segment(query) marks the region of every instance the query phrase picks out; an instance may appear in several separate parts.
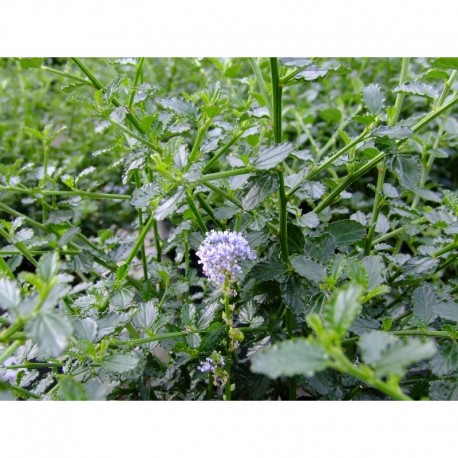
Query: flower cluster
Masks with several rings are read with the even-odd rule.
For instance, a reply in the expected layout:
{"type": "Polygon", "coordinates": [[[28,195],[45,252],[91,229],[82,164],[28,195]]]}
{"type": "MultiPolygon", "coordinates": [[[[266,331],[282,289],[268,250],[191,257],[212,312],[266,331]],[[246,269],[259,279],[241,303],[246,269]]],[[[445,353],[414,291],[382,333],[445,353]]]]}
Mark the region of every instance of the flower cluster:
{"type": "Polygon", "coordinates": [[[200,363],[200,366],[197,367],[198,370],[203,373],[211,371],[211,372],[215,372],[215,371],[218,367],[222,367],[221,368],[225,366],[224,358],[218,353],[217,352],[213,352],[211,356],[212,357],[207,357],[205,361],[200,363]]]}
{"type": "Polygon", "coordinates": [[[203,265],[203,271],[216,285],[223,285],[226,279],[235,280],[235,274],[241,273],[241,269],[237,261],[257,258],[249,246],[247,241],[240,232],[220,231],[213,231],[206,233],[206,237],[200,246],[196,254],[200,259],[199,263],[203,265]]]}

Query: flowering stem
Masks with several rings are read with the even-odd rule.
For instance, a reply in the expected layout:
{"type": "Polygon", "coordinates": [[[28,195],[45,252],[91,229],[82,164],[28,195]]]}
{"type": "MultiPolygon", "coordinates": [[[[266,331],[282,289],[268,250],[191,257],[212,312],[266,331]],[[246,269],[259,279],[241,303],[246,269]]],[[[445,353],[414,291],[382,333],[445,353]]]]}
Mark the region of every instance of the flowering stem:
{"type": "Polygon", "coordinates": [[[225,387],[225,395],[224,399],[227,401],[231,401],[231,363],[232,365],[231,340],[230,333],[232,325],[231,312],[229,301],[229,278],[226,278],[224,285],[224,310],[227,326],[227,344],[226,365],[227,379],[225,387]]]}

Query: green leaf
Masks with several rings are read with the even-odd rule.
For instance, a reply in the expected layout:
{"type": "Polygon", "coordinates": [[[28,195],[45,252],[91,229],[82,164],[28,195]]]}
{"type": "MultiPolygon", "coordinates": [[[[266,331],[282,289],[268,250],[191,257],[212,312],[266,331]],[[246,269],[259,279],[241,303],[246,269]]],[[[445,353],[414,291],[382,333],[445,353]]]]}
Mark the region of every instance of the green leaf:
{"type": "Polygon", "coordinates": [[[158,198],[160,191],[158,186],[154,183],[147,183],[133,192],[131,202],[134,207],[138,209],[145,209],[149,206],[151,202],[158,198]]]}
{"type": "Polygon", "coordinates": [[[333,108],[331,107],[320,111],[319,114],[320,118],[329,123],[337,123],[341,120],[342,116],[342,114],[337,108],[333,108]]]}
{"type": "Polygon", "coordinates": [[[352,220],[341,220],[336,222],[329,224],[325,230],[327,232],[334,236],[335,242],[337,246],[341,246],[348,245],[361,241],[366,235],[366,231],[362,225],[356,221],[352,220]]]}
{"type": "Polygon", "coordinates": [[[252,164],[256,169],[261,170],[267,170],[271,169],[275,167],[288,157],[288,155],[294,151],[294,146],[290,143],[282,143],[274,146],[261,149],[253,161],[252,164]]]}
{"type": "Polygon", "coordinates": [[[431,361],[431,366],[432,372],[436,375],[441,376],[450,374],[458,372],[458,343],[454,341],[449,341],[440,346],[438,352],[431,361]]]}
{"type": "Polygon", "coordinates": [[[300,275],[310,281],[317,283],[321,282],[325,278],[326,274],[326,269],[320,264],[314,261],[310,258],[306,256],[295,255],[290,258],[293,269],[300,275]]]}
{"type": "Polygon", "coordinates": [[[311,343],[304,339],[292,341],[285,341],[266,350],[261,351],[252,358],[252,363],[251,368],[252,372],[261,373],[266,375],[273,379],[282,376],[291,376],[298,375],[311,376],[316,372],[326,369],[328,362],[328,357],[324,349],[317,343],[311,343]]]}
{"type": "Polygon", "coordinates": [[[114,352],[104,357],[101,363],[102,368],[110,372],[117,374],[122,374],[130,371],[136,368],[140,361],[137,357],[130,354],[124,354],[120,352],[114,352]]]}
{"type": "Polygon", "coordinates": [[[43,63],[43,58],[19,58],[20,64],[23,69],[36,68],[40,68],[43,63]]]}
{"type": "Polygon", "coordinates": [[[413,82],[409,83],[405,83],[398,86],[391,91],[395,93],[400,93],[427,97],[433,99],[437,99],[439,95],[438,89],[432,85],[426,83],[418,82],[413,82]]]}
{"type": "Polygon", "coordinates": [[[419,185],[422,173],[422,167],[419,159],[417,155],[411,155],[399,154],[388,160],[388,165],[392,172],[395,173],[398,178],[401,185],[408,190],[413,190],[419,185]]]}
{"type": "Polygon", "coordinates": [[[361,286],[356,284],[350,284],[345,287],[337,291],[328,301],[324,307],[323,312],[323,320],[325,327],[333,330],[339,338],[343,338],[355,319],[359,314],[361,310],[360,297],[363,290],[361,286]]]}
{"type": "Polygon", "coordinates": [[[458,305],[456,302],[450,301],[446,301],[441,303],[436,306],[436,311],[439,317],[443,319],[453,321],[457,323],[458,323],[458,305]]]}
{"type": "Polygon", "coordinates": [[[175,211],[178,205],[185,196],[185,190],[180,187],[177,192],[163,202],[156,210],[154,214],[156,221],[162,221],[164,220],[175,211]]]}
{"type": "Polygon", "coordinates": [[[47,253],[42,256],[39,261],[37,269],[37,275],[43,282],[48,283],[57,275],[59,268],[59,259],[57,253],[53,252],[54,253],[47,253]]]}
{"type": "Polygon", "coordinates": [[[368,280],[368,290],[371,290],[385,281],[385,265],[383,259],[380,255],[375,255],[373,256],[368,256],[364,257],[362,261],[364,265],[366,272],[368,280]]]}
{"type": "Polygon", "coordinates": [[[396,344],[399,340],[397,337],[391,334],[375,330],[361,334],[358,345],[362,353],[364,362],[369,365],[374,366],[378,363],[384,351],[391,345],[396,344]]]}
{"type": "Polygon", "coordinates": [[[94,319],[87,317],[89,318],[79,319],[75,320],[73,324],[75,329],[75,331],[79,338],[92,342],[94,342],[97,336],[98,331],[98,327],[97,323],[94,319]]]}
{"type": "Polygon", "coordinates": [[[282,297],[287,307],[293,311],[295,315],[299,317],[303,316],[306,298],[309,296],[309,292],[305,286],[303,280],[299,277],[295,275],[290,274],[285,282],[281,284],[281,289],[282,297]]]}
{"type": "Polygon", "coordinates": [[[426,283],[421,286],[415,289],[412,295],[413,312],[414,316],[420,318],[424,323],[428,324],[434,321],[437,316],[436,305],[437,307],[437,298],[431,285],[426,283]]]}
{"type": "Polygon", "coordinates": [[[364,103],[370,114],[377,115],[383,111],[385,99],[383,92],[378,84],[371,84],[363,89],[362,94],[364,103]]]}
{"type": "Polygon", "coordinates": [[[126,287],[121,287],[113,292],[110,297],[110,302],[114,304],[118,308],[125,308],[131,304],[135,294],[132,290],[126,287]]]}
{"type": "Polygon", "coordinates": [[[371,131],[371,135],[375,137],[386,137],[392,139],[405,139],[410,137],[413,135],[413,131],[409,127],[401,126],[396,126],[392,127],[386,126],[381,126],[371,131]]]}
{"type": "Polygon", "coordinates": [[[458,58],[454,57],[441,57],[434,59],[432,62],[432,66],[438,68],[451,69],[458,70],[458,58]]]}
{"type": "Polygon", "coordinates": [[[59,387],[62,399],[74,401],[89,400],[84,385],[77,381],[71,376],[61,376],[59,382],[59,387]]]}
{"type": "Polygon", "coordinates": [[[245,210],[249,210],[253,209],[262,203],[271,193],[275,192],[279,185],[277,177],[269,174],[262,174],[264,175],[257,176],[251,179],[249,183],[249,191],[242,200],[242,205],[245,210]]]}
{"type": "Polygon", "coordinates": [[[58,246],[61,247],[67,244],[82,231],[80,227],[72,227],[66,231],[61,237],[58,242],[58,246]]]}
{"type": "Polygon", "coordinates": [[[138,310],[134,317],[133,322],[136,327],[143,329],[150,329],[155,322],[158,316],[158,311],[156,305],[151,301],[146,303],[142,303],[138,309],[138,310]]]}
{"type": "Polygon", "coordinates": [[[372,331],[361,336],[358,345],[362,352],[364,361],[375,369],[377,376],[402,375],[408,366],[421,360],[429,358],[436,353],[436,348],[433,341],[423,341],[417,338],[411,338],[405,342],[398,337],[379,331],[372,331]]]}
{"type": "Polygon", "coordinates": [[[288,267],[283,262],[274,260],[268,261],[262,261],[256,264],[250,272],[250,275],[257,280],[262,281],[269,281],[274,280],[281,283],[285,281],[288,273],[288,267]]]}
{"type": "Polygon", "coordinates": [[[110,115],[110,119],[116,123],[121,124],[122,124],[126,116],[127,112],[127,108],[121,106],[116,108],[112,111],[110,115]]]}
{"type": "Polygon", "coordinates": [[[21,299],[20,294],[20,290],[17,285],[16,281],[13,281],[8,279],[2,278],[0,281],[0,309],[12,309],[18,306],[21,299]]]}
{"type": "Polygon", "coordinates": [[[30,319],[26,326],[26,330],[37,344],[42,356],[56,357],[60,355],[67,346],[69,338],[72,332],[72,326],[67,316],[60,314],[53,310],[51,311],[43,312],[36,315],[30,319]]]}
{"type": "Polygon", "coordinates": [[[326,68],[321,68],[315,65],[311,65],[296,75],[295,78],[296,80],[309,81],[313,81],[324,78],[327,76],[338,75],[343,75],[347,74],[352,70],[347,67],[340,65],[334,67],[326,68]]]}
{"type": "Polygon", "coordinates": [[[458,382],[455,380],[435,380],[430,382],[430,390],[429,392],[431,400],[438,400],[442,401],[451,400],[458,400],[458,382]]]}
{"type": "Polygon", "coordinates": [[[182,98],[174,97],[169,98],[165,98],[159,101],[159,104],[163,107],[171,110],[178,114],[193,120],[197,120],[199,116],[199,108],[193,103],[182,98]]]}
{"type": "Polygon", "coordinates": [[[220,303],[218,301],[214,301],[207,305],[201,313],[197,322],[197,328],[200,330],[204,330],[208,328],[214,319],[216,313],[220,307],[220,303]]]}

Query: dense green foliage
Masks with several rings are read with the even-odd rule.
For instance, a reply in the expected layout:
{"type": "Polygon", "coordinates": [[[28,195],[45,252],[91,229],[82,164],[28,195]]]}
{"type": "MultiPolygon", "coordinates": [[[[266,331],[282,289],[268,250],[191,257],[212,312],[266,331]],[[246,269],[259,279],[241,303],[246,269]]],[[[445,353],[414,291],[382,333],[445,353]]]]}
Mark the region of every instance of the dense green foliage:
{"type": "Polygon", "coordinates": [[[184,399],[458,399],[458,305],[457,301],[458,165],[458,59],[275,59],[0,59],[0,399],[124,399],[141,400],[184,399]],[[244,261],[232,292],[227,284],[219,289],[204,276],[195,254],[210,229],[236,231],[245,236],[257,258],[244,261]],[[199,370],[209,357],[213,371],[199,370]]]}

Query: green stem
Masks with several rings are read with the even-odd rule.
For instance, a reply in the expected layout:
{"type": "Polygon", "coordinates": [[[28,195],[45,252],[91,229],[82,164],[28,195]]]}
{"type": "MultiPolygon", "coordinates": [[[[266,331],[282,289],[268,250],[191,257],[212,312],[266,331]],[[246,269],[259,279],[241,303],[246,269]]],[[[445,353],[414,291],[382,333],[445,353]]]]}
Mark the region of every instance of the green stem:
{"type": "MultiPolygon", "coordinates": [[[[83,62],[78,58],[71,58],[75,63],[83,72],[93,84],[95,88],[104,92],[106,90],[105,86],[101,83],[83,62]]],[[[133,113],[129,110],[126,116],[127,118],[135,127],[141,134],[145,133],[144,129],[141,127],[140,123],[133,113]]],[[[120,102],[116,98],[112,98],[111,103],[117,107],[121,106],[120,102]]]]}
{"type": "MultiPolygon", "coordinates": [[[[273,117],[274,139],[276,144],[281,143],[282,137],[282,87],[280,82],[278,58],[271,58],[270,60],[272,81],[273,117]]],[[[281,250],[282,259],[289,266],[289,253],[287,227],[287,199],[285,190],[283,170],[278,172],[280,184],[278,193],[279,203],[279,209],[280,225],[279,229],[281,250]]],[[[294,317],[290,309],[286,307],[286,329],[290,339],[294,335],[293,331],[294,327],[294,317]]],[[[290,377],[288,381],[289,391],[289,400],[296,400],[296,377],[290,377]]]]}
{"type": "Polygon", "coordinates": [[[155,244],[156,252],[156,260],[157,262],[161,262],[162,258],[162,250],[158,228],[158,225],[156,220],[154,220],[153,225],[153,231],[155,244]]]}
{"type": "MultiPolygon", "coordinates": [[[[396,124],[398,120],[402,107],[403,102],[405,95],[399,92],[396,97],[395,104],[395,110],[392,118],[390,121],[390,125],[392,126],[396,124]]],[[[399,85],[400,85],[407,81],[410,62],[410,58],[405,57],[402,60],[401,72],[399,81],[399,85]]]]}
{"type": "Polygon", "coordinates": [[[128,109],[131,110],[138,83],[142,74],[145,58],[143,57],[139,59],[139,61],[137,65],[136,73],[134,79],[133,88],[132,86],[128,101],[128,109]]]}
{"type": "Polygon", "coordinates": [[[140,249],[143,244],[144,241],[146,236],[150,230],[153,225],[155,220],[154,218],[154,214],[152,214],[143,229],[140,233],[135,244],[130,253],[124,264],[125,265],[130,266],[130,265],[140,249]]]}
{"type": "Polygon", "coordinates": [[[442,255],[443,254],[456,250],[458,247],[458,242],[453,242],[446,245],[432,254],[431,256],[432,258],[436,258],[442,255]]]}
{"type": "Polygon", "coordinates": [[[198,225],[201,231],[205,234],[208,230],[204,221],[201,215],[194,202],[192,194],[190,190],[187,190],[187,202],[195,217],[198,225]]]}
{"type": "MultiPolygon", "coordinates": [[[[370,227],[368,233],[365,246],[365,253],[367,257],[371,253],[372,243],[375,232],[377,222],[381,208],[384,202],[383,194],[383,188],[386,172],[386,165],[384,159],[378,167],[378,175],[376,189],[371,217],[370,227]]],[[[392,118],[390,121],[390,125],[396,124],[400,114],[404,98],[404,94],[398,93],[396,99],[394,113],[392,118]]],[[[403,58],[402,63],[401,76],[400,74],[399,84],[403,84],[407,80],[410,58],[403,58]]]]}
{"type": "Polygon", "coordinates": [[[4,363],[23,343],[23,342],[18,340],[14,342],[13,342],[10,346],[6,348],[0,356],[0,365],[4,363]]]}
{"type": "Polygon", "coordinates": [[[5,366],[8,369],[29,369],[50,368],[55,368],[62,367],[65,365],[62,363],[57,363],[49,362],[41,363],[25,362],[27,363],[5,366]]]}
{"type": "Polygon", "coordinates": [[[371,217],[370,226],[366,240],[365,247],[365,255],[368,256],[371,251],[373,238],[375,233],[376,226],[380,211],[384,201],[383,195],[382,194],[383,190],[383,186],[386,172],[386,168],[385,161],[382,161],[378,168],[378,174],[377,183],[372,212],[371,217]]]}
{"type": "MultiPolygon", "coordinates": [[[[32,254],[23,242],[13,242],[13,244],[23,256],[27,259],[36,267],[39,266],[37,262],[34,258],[32,254]]],[[[9,243],[11,238],[9,235],[1,226],[0,228],[0,235],[4,237],[9,243]]]]}
{"type": "Polygon", "coordinates": [[[204,197],[203,197],[201,193],[196,193],[195,196],[199,202],[200,206],[203,208],[215,225],[219,227],[220,229],[225,230],[225,225],[220,221],[216,218],[211,207],[206,201],[204,197]]]}
{"type": "Polygon", "coordinates": [[[190,154],[189,157],[189,163],[187,167],[188,168],[194,163],[199,160],[201,155],[200,148],[201,144],[206,133],[211,124],[211,118],[208,118],[206,121],[198,130],[197,136],[190,154]]]}
{"type": "Polygon", "coordinates": [[[232,169],[225,171],[207,174],[202,176],[199,181],[200,183],[204,184],[210,181],[241,175],[252,173],[255,170],[251,167],[241,167],[236,169],[232,169]]]}
{"type": "Polygon", "coordinates": [[[64,77],[78,82],[89,86],[93,86],[92,82],[86,79],[74,74],[62,71],[49,67],[42,65],[41,69],[64,77]]]}
{"type": "MultiPolygon", "coordinates": [[[[339,185],[335,187],[331,193],[323,199],[321,203],[316,208],[314,212],[319,213],[332,203],[340,193],[346,189],[360,177],[377,164],[385,157],[385,153],[381,152],[371,160],[353,173],[342,180],[339,185]]],[[[458,97],[454,97],[451,101],[425,116],[425,117],[412,127],[412,131],[416,132],[458,102],[458,97]]],[[[402,144],[405,140],[398,141],[398,145],[402,144]]]]}
{"type": "Polygon", "coordinates": [[[355,366],[345,355],[342,350],[340,348],[332,350],[331,354],[335,363],[333,364],[334,368],[342,372],[350,375],[360,380],[366,384],[386,394],[395,400],[412,400],[409,396],[405,395],[397,384],[388,383],[381,380],[376,377],[371,369],[366,366],[360,367],[355,366]]]}
{"type": "MultiPolygon", "coordinates": [[[[148,279],[147,261],[144,240],[141,245],[141,255],[143,270],[143,278],[146,283],[148,279]]],[[[143,212],[141,208],[138,208],[137,212],[138,214],[138,222],[139,232],[141,233],[144,227],[143,222],[143,212]]],[[[138,170],[134,170],[134,175],[136,187],[138,190],[141,186],[140,176],[138,170]]]]}
{"type": "Polygon", "coordinates": [[[130,129],[123,125],[111,119],[109,121],[116,127],[128,135],[136,139],[141,143],[155,151],[160,152],[158,153],[163,153],[163,149],[158,145],[151,142],[145,138],[141,135],[137,134],[130,129]]]}
{"type": "Polygon", "coordinates": [[[282,78],[280,79],[280,83],[284,86],[290,82],[294,77],[310,65],[309,63],[297,68],[286,75],[282,78]]]}
{"type": "MultiPolygon", "coordinates": [[[[406,223],[402,226],[398,227],[398,228],[383,235],[373,241],[372,244],[375,245],[403,232],[406,228],[406,223]]],[[[420,219],[415,220],[408,224],[417,225],[422,224],[428,221],[425,217],[418,218],[420,219]]]]}
{"type": "MultiPolygon", "coordinates": [[[[304,179],[304,181],[309,181],[333,164],[337,159],[359,143],[369,137],[371,135],[365,131],[357,137],[334,154],[325,161],[320,165],[310,171],[304,179]]],[[[288,192],[286,196],[289,200],[302,185],[302,183],[299,183],[288,192]]]]}
{"type": "Polygon", "coordinates": [[[270,96],[269,95],[263,78],[259,67],[256,58],[250,58],[249,60],[256,78],[257,82],[259,86],[264,99],[269,111],[272,120],[274,116],[273,109],[270,96]]]}
{"type": "Polygon", "coordinates": [[[226,362],[225,367],[227,374],[227,379],[225,387],[225,394],[224,401],[231,401],[231,375],[232,357],[231,340],[230,333],[232,326],[232,319],[230,306],[229,301],[229,289],[230,287],[229,278],[226,278],[224,285],[224,312],[226,320],[227,326],[227,345],[226,362]]]}
{"type": "Polygon", "coordinates": [[[204,173],[208,171],[219,158],[229,150],[231,146],[235,144],[236,142],[241,136],[243,132],[241,133],[236,135],[218,151],[209,160],[203,168],[202,171],[204,173]]]}
{"type": "Polygon", "coordinates": [[[19,386],[15,385],[11,385],[10,388],[16,393],[22,397],[26,399],[32,398],[33,399],[40,399],[40,396],[37,395],[19,386]]]}
{"type": "Polygon", "coordinates": [[[0,192],[12,192],[22,194],[34,195],[53,196],[76,196],[87,197],[92,199],[125,200],[129,200],[132,196],[126,195],[105,193],[91,192],[77,190],[67,191],[32,189],[26,188],[10,187],[0,186],[0,192]]]}

